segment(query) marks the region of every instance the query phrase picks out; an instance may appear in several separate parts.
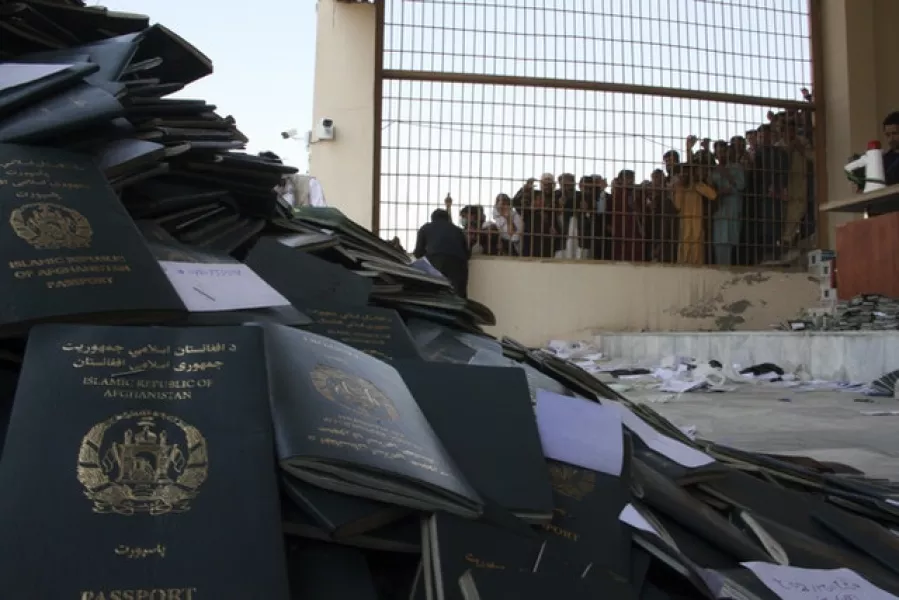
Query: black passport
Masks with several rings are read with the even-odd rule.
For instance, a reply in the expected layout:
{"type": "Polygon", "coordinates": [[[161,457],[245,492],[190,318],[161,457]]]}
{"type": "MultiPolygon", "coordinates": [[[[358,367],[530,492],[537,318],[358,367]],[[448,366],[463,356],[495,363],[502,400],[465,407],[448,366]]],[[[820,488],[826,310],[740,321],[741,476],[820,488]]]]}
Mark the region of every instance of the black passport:
{"type": "Polygon", "coordinates": [[[288,598],[270,415],[266,401],[267,381],[261,327],[159,328],[61,325],[41,325],[31,332],[0,469],[0,566],[4,598],[52,600],[67,598],[211,598],[222,600],[257,598],[280,600],[288,598]]]}
{"type": "Polygon", "coordinates": [[[346,495],[320,488],[282,473],[281,482],[283,492],[295,506],[309,515],[326,535],[335,539],[345,539],[383,526],[400,519],[409,513],[408,509],[367,499],[346,495]]]}
{"type": "Polygon", "coordinates": [[[282,519],[282,527],[284,534],[290,538],[296,537],[328,542],[364,549],[416,555],[421,552],[421,536],[420,519],[417,514],[408,516],[398,521],[390,523],[380,528],[359,534],[340,537],[334,537],[332,532],[324,528],[317,518],[307,513],[304,506],[299,506],[284,492],[281,499],[282,519]]]}
{"type": "Polygon", "coordinates": [[[576,578],[547,573],[519,571],[502,569],[496,570],[471,569],[461,576],[458,583],[464,600],[505,600],[513,598],[517,600],[553,600],[557,599],[574,600],[636,600],[637,596],[632,587],[626,583],[618,582],[608,577],[601,580],[576,578]]]}
{"type": "Polygon", "coordinates": [[[542,549],[540,541],[525,537],[487,524],[470,521],[450,515],[438,513],[422,520],[423,574],[417,586],[424,586],[427,598],[435,598],[439,600],[463,600],[458,581],[467,570],[499,570],[532,572],[538,565],[542,549]]]}
{"type": "Polygon", "coordinates": [[[307,332],[274,325],[266,327],[266,351],[269,365],[271,400],[278,456],[282,468],[293,477],[329,490],[422,510],[444,510],[472,519],[482,512],[482,502],[451,459],[429,424],[397,371],[390,365],[341,343],[307,332]]]}
{"type": "Polygon", "coordinates": [[[337,340],[382,360],[410,359],[419,361],[423,360],[414,341],[400,316],[395,310],[375,307],[344,307],[331,303],[327,307],[317,308],[303,307],[303,312],[309,316],[313,322],[302,327],[306,330],[337,340]]]}
{"type": "Polygon", "coordinates": [[[550,548],[571,565],[584,568],[592,565],[591,571],[604,573],[609,572],[626,579],[630,577],[631,565],[630,554],[631,538],[625,525],[619,521],[619,516],[630,500],[631,496],[627,481],[620,478],[556,461],[546,460],[552,486],[554,507],[552,522],[540,526],[550,548]]]}
{"type": "Polygon", "coordinates": [[[13,365],[4,362],[0,362],[0,459],[2,459],[2,451],[14,397],[16,390],[18,378],[18,370],[13,368],[13,365]]]}
{"type": "Polygon", "coordinates": [[[289,575],[291,600],[377,600],[375,585],[365,557],[361,551],[349,547],[306,540],[291,539],[287,541],[287,560],[289,575]]]}
{"type": "Polygon", "coordinates": [[[287,246],[273,238],[263,237],[256,244],[247,256],[245,261],[258,275],[289,300],[297,306],[328,306],[337,301],[346,306],[367,306],[372,286],[371,281],[351,271],[310,254],[287,246]]]}
{"type": "Polygon", "coordinates": [[[531,523],[548,523],[553,517],[553,494],[530,398],[527,380],[523,370],[504,367],[473,366],[443,363],[427,363],[408,361],[397,361],[396,366],[432,427],[466,478],[482,497],[490,499],[502,508],[531,523]]]}
{"type": "Polygon", "coordinates": [[[0,305],[0,335],[17,335],[30,324],[67,317],[83,320],[114,322],[163,320],[183,314],[184,306],[151,253],[134,223],[90,157],[52,149],[0,144],[0,252],[4,300],[0,305]]]}

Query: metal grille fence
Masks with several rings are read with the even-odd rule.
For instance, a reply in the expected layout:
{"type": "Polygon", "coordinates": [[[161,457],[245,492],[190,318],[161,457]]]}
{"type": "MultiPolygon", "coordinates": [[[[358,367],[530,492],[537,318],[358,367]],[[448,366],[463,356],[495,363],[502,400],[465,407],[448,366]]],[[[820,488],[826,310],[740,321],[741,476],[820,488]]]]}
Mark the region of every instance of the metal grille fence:
{"type": "Polygon", "coordinates": [[[410,251],[417,231],[434,209],[448,206],[455,221],[466,228],[475,253],[510,256],[750,265],[784,258],[810,240],[815,230],[815,104],[806,90],[812,87],[811,30],[807,0],[462,0],[383,0],[383,60],[376,219],[382,237],[397,238],[410,251]]]}

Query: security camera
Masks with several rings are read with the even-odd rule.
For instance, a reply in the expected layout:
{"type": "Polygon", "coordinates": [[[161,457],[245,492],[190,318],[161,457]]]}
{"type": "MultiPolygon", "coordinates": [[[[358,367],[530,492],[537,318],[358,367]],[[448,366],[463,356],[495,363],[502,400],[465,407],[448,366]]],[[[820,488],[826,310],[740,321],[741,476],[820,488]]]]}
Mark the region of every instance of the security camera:
{"type": "Polygon", "coordinates": [[[286,140],[289,139],[296,139],[298,135],[297,129],[291,129],[286,131],[282,131],[280,134],[282,138],[286,140]]]}
{"type": "Polygon", "coordinates": [[[317,126],[316,135],[317,140],[333,140],[335,137],[335,129],[334,120],[330,118],[321,118],[317,126]]]}

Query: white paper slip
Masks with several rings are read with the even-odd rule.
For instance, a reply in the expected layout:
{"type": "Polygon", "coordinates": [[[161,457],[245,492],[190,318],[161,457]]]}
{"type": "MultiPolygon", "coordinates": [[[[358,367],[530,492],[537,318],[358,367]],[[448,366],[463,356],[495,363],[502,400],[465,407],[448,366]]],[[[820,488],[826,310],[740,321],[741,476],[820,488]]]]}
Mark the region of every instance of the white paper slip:
{"type": "Polygon", "coordinates": [[[5,63],[0,65],[0,91],[10,89],[25,84],[37,81],[61,71],[68,69],[72,65],[61,64],[20,63],[5,63]]]}
{"type": "Polygon", "coordinates": [[[291,305],[289,301],[274,289],[246,265],[239,263],[197,263],[166,261],[159,261],[160,265],[189,312],[213,312],[275,307],[291,305]]]}
{"type": "Polygon", "coordinates": [[[899,501],[898,501],[894,499],[886,498],[885,501],[886,503],[894,506],[899,507],[899,501]]]}
{"type": "Polygon", "coordinates": [[[584,399],[565,396],[538,388],[535,414],[545,457],[600,472],[617,476],[621,474],[624,453],[622,425],[620,415],[606,406],[584,399]]]}
{"type": "Polygon", "coordinates": [[[742,565],[753,572],[776,595],[784,600],[897,600],[897,597],[873,585],[854,571],[844,568],[828,570],[820,569],[807,569],[760,562],[743,562],[742,565]]]}
{"type": "Polygon", "coordinates": [[[694,468],[707,465],[715,462],[712,457],[681,442],[660,433],[623,405],[610,400],[603,405],[619,412],[624,425],[635,434],[651,449],[665,456],[671,460],[687,468],[694,468]]]}
{"type": "Polygon", "coordinates": [[[429,262],[425,256],[410,263],[411,266],[425,273],[439,278],[446,279],[446,277],[429,262]]]}
{"type": "Polygon", "coordinates": [[[632,505],[628,504],[623,509],[619,516],[620,521],[640,530],[659,536],[660,534],[644,516],[632,505]]]}

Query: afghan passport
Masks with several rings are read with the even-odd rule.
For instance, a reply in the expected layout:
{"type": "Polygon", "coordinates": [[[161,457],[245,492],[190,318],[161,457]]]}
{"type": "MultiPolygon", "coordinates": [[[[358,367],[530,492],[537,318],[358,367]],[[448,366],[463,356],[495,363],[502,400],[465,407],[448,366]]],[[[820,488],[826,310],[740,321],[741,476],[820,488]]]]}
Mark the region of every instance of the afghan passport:
{"type": "Polygon", "coordinates": [[[184,313],[185,307],[150,251],[133,221],[90,156],[54,149],[0,143],[0,280],[4,298],[0,305],[0,336],[16,336],[32,324],[66,317],[105,323],[148,322],[174,318],[184,313]]]}
{"type": "Polygon", "coordinates": [[[387,363],[334,340],[308,332],[277,325],[265,325],[265,338],[277,455],[282,469],[295,478],[327,490],[425,511],[441,510],[467,518],[476,518],[483,512],[483,501],[464,476],[433,429],[397,370],[387,363]]]}
{"type": "Polygon", "coordinates": [[[191,328],[61,325],[39,325],[30,334],[0,468],[0,574],[4,598],[38,600],[100,600],[156,598],[168,600],[241,600],[249,598],[289,599],[279,502],[262,328],[251,326],[191,328]]]}

